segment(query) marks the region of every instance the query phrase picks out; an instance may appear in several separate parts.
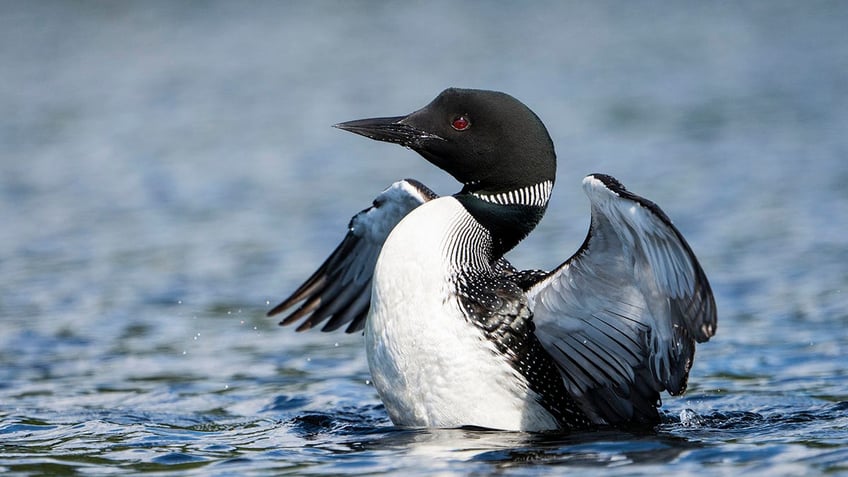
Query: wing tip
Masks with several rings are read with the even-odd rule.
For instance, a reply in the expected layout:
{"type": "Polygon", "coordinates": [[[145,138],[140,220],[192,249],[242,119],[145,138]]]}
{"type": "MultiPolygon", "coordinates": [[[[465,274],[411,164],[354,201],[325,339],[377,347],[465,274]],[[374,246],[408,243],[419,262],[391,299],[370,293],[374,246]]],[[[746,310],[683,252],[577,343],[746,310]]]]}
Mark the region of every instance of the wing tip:
{"type": "Polygon", "coordinates": [[[584,177],[583,181],[584,187],[595,187],[600,186],[618,195],[621,192],[626,192],[627,190],[625,186],[621,182],[611,175],[600,173],[593,173],[584,177]]]}
{"type": "Polygon", "coordinates": [[[294,303],[290,298],[281,302],[265,313],[265,317],[272,317],[279,314],[292,306],[294,303]]]}
{"type": "Polygon", "coordinates": [[[700,324],[695,335],[695,340],[699,343],[703,343],[708,341],[716,334],[718,321],[714,303],[708,312],[707,317],[700,324]]]}
{"type": "Polygon", "coordinates": [[[593,173],[584,177],[582,184],[585,193],[593,203],[605,203],[612,200],[622,199],[632,199],[638,196],[633,196],[619,180],[612,176],[601,173],[593,173]]]}

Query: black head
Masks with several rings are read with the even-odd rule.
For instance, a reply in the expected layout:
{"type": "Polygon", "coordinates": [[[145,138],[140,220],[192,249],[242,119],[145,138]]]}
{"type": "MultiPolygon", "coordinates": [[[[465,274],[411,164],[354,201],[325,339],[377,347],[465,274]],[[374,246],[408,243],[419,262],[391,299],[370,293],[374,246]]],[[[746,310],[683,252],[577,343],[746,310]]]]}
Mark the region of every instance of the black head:
{"type": "Polygon", "coordinates": [[[451,88],[444,91],[425,107],[406,116],[357,120],[338,124],[336,127],[377,140],[400,144],[416,151],[429,161],[449,173],[465,185],[464,191],[494,194],[555,180],[556,162],[553,144],[543,123],[528,107],[507,94],[493,91],[451,88]]]}

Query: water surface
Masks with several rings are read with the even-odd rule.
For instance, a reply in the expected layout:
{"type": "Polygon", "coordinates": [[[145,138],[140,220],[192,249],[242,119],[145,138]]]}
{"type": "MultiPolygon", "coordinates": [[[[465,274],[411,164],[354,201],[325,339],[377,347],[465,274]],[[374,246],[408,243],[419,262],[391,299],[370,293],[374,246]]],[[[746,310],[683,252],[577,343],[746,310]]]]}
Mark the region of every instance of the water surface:
{"type": "Polygon", "coordinates": [[[202,475],[309,474],[543,474],[568,471],[604,475],[666,474],[848,474],[848,332],[848,45],[844,33],[848,8],[839,2],[686,3],[417,3],[17,2],[0,6],[0,425],[0,469],[9,474],[197,473],[202,475]],[[687,395],[664,401],[664,423],[652,432],[537,435],[476,430],[414,430],[393,428],[370,383],[360,335],[295,333],[264,317],[264,311],[308,275],[343,236],[347,220],[393,180],[414,176],[442,194],[458,190],[454,181],[410,152],[331,129],[330,124],[355,118],[406,113],[423,105],[448,85],[506,90],[532,107],[548,125],[559,154],[559,179],[545,221],[509,258],[520,267],[553,268],[580,246],[588,223],[588,204],[578,185],[585,174],[605,171],[661,205],[685,234],[711,279],[720,312],[718,335],[698,349],[687,395]]]}

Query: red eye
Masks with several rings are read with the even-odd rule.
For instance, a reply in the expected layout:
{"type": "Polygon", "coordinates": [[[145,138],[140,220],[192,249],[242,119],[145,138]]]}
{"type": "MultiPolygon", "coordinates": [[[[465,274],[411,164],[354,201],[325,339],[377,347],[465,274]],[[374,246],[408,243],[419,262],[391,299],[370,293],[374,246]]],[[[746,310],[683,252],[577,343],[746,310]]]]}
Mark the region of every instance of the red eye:
{"type": "Polygon", "coordinates": [[[471,121],[465,116],[460,116],[451,121],[451,125],[454,129],[458,131],[462,131],[467,130],[471,125],[471,121]]]}

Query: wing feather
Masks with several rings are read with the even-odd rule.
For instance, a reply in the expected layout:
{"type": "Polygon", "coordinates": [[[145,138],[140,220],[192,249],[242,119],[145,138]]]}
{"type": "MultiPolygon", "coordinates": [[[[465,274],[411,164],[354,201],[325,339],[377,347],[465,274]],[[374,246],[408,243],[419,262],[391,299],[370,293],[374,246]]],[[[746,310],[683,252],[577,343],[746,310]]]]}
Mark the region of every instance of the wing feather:
{"type": "Polygon", "coordinates": [[[391,231],[412,209],[438,196],[419,182],[409,178],[394,183],[375,199],[372,206],[356,214],[350,221],[347,234],[339,245],[316,271],[287,298],[268,312],[268,316],[279,314],[301,303],[281,321],[280,325],[288,325],[300,321],[297,331],[309,330],[327,320],[321,331],[333,331],[347,324],[346,333],[352,333],[363,329],[370,304],[371,284],[376,262],[383,244],[391,231]]]}
{"type": "Polygon", "coordinates": [[[592,216],[589,234],[579,251],[562,265],[531,287],[528,292],[540,341],[559,366],[568,390],[585,406],[584,411],[598,423],[617,424],[656,421],[659,393],[664,390],[674,395],[684,392],[695,349],[695,343],[708,340],[716,330],[716,310],[711,288],[701,267],[686,241],[661,209],[653,203],[628,191],[613,177],[594,173],[584,179],[584,188],[590,199],[592,216]]]}

